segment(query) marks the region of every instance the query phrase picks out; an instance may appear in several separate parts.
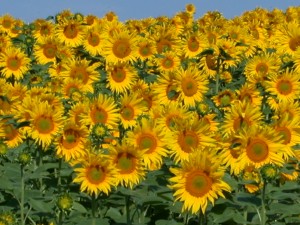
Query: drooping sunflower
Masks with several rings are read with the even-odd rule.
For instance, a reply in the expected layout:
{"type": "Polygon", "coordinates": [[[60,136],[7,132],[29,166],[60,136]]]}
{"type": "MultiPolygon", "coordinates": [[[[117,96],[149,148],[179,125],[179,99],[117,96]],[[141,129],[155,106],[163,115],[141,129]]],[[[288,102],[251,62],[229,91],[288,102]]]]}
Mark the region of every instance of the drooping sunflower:
{"type": "Polygon", "coordinates": [[[201,149],[205,147],[211,147],[215,146],[216,141],[213,137],[213,135],[210,131],[209,126],[202,121],[194,114],[192,117],[185,120],[179,120],[171,131],[171,135],[168,142],[169,149],[170,155],[174,160],[177,163],[188,159],[189,155],[197,149],[201,149]]]}
{"type": "Polygon", "coordinates": [[[145,167],[142,160],[143,156],[143,151],[139,150],[132,145],[128,143],[123,142],[122,144],[118,144],[115,146],[110,148],[110,152],[109,154],[111,158],[113,164],[118,170],[116,178],[117,182],[117,185],[121,185],[125,187],[130,187],[131,189],[136,185],[140,183],[145,177],[145,167]]]}
{"type": "Polygon", "coordinates": [[[125,129],[134,127],[137,123],[137,119],[142,113],[146,111],[146,107],[142,104],[142,98],[140,97],[135,93],[131,94],[124,94],[126,95],[120,97],[120,121],[122,125],[125,129]]]}
{"type": "Polygon", "coordinates": [[[56,155],[60,157],[64,158],[65,161],[75,160],[78,159],[85,154],[85,144],[87,140],[88,132],[87,128],[84,126],[79,126],[74,123],[70,121],[67,121],[64,125],[63,129],[57,137],[55,142],[56,150],[56,155]]]}
{"type": "Polygon", "coordinates": [[[217,73],[217,54],[215,53],[209,53],[211,54],[207,54],[203,56],[202,56],[199,62],[199,66],[205,75],[210,78],[214,78],[217,73]]]}
{"type": "Polygon", "coordinates": [[[135,146],[138,151],[144,151],[143,157],[143,161],[147,169],[151,169],[151,167],[159,168],[162,164],[163,160],[162,158],[166,156],[168,152],[166,146],[166,141],[165,134],[156,125],[155,121],[149,120],[143,117],[140,122],[132,131],[128,131],[125,141],[135,146]]]}
{"type": "Polygon", "coordinates": [[[99,194],[104,193],[108,195],[113,187],[116,186],[116,170],[108,156],[101,153],[96,154],[89,151],[86,156],[81,160],[79,162],[79,167],[74,169],[76,175],[73,181],[75,183],[80,183],[80,192],[86,192],[90,195],[94,195],[97,197],[99,194]]]}
{"type": "Polygon", "coordinates": [[[293,156],[291,152],[287,152],[285,147],[281,139],[282,138],[279,133],[275,131],[272,127],[268,126],[253,126],[248,129],[238,135],[242,141],[241,148],[242,152],[239,157],[241,171],[247,166],[253,166],[256,168],[260,168],[267,164],[271,164],[279,166],[283,165],[285,161],[284,158],[291,157],[293,156]]]}
{"type": "Polygon", "coordinates": [[[231,190],[230,186],[226,182],[222,180],[224,175],[224,168],[220,165],[220,161],[217,160],[217,155],[207,149],[196,151],[190,155],[188,160],[183,161],[180,168],[170,168],[170,171],[175,175],[169,180],[172,184],[168,186],[175,191],[174,193],[175,201],[179,201],[183,203],[182,211],[189,211],[194,214],[197,214],[200,209],[204,215],[209,202],[213,204],[215,200],[220,196],[225,198],[223,192],[230,192],[231,190]]]}
{"type": "Polygon", "coordinates": [[[84,26],[79,23],[78,21],[71,19],[64,19],[63,22],[57,25],[55,31],[55,37],[57,37],[60,42],[64,43],[69,46],[74,47],[76,47],[82,44],[82,41],[84,37],[84,26]]]}
{"type": "Polygon", "coordinates": [[[208,79],[204,76],[201,74],[200,70],[195,67],[188,67],[187,71],[182,69],[183,68],[178,69],[176,73],[176,78],[178,87],[179,95],[179,100],[183,102],[187,105],[190,106],[195,106],[196,102],[200,102],[203,98],[204,94],[208,91],[208,79]]]}
{"type": "Polygon", "coordinates": [[[99,79],[100,75],[100,74],[97,70],[97,69],[101,64],[100,62],[92,63],[88,60],[84,59],[75,59],[71,58],[63,65],[64,69],[65,70],[61,71],[60,75],[67,78],[77,79],[81,81],[83,85],[83,91],[88,91],[93,92],[93,85],[92,87],[93,82],[94,82],[99,79]]]}
{"type": "Polygon", "coordinates": [[[30,115],[30,121],[31,125],[29,130],[28,128],[28,134],[39,144],[44,148],[48,147],[51,143],[54,138],[59,132],[60,130],[63,126],[63,122],[64,118],[63,115],[63,111],[59,110],[54,110],[51,105],[50,105],[46,102],[39,102],[39,103],[35,105],[32,109],[28,109],[28,111],[27,111],[30,115]]]}
{"type": "Polygon", "coordinates": [[[245,67],[245,74],[248,82],[256,84],[256,83],[263,82],[267,77],[272,76],[278,72],[280,68],[280,61],[278,56],[274,54],[270,54],[264,53],[266,54],[256,55],[248,61],[245,67]]]}
{"type": "Polygon", "coordinates": [[[299,83],[300,78],[300,74],[294,72],[287,69],[283,73],[279,73],[275,76],[270,77],[270,81],[266,81],[266,90],[272,94],[273,95],[275,95],[279,102],[283,102],[285,101],[290,102],[294,102],[294,100],[298,98],[300,94],[300,81],[299,83]]]}
{"type": "Polygon", "coordinates": [[[83,119],[80,121],[87,125],[94,125],[98,123],[105,124],[108,128],[112,128],[116,127],[119,120],[119,113],[118,115],[119,110],[113,98],[103,94],[99,94],[99,96],[94,98],[89,101],[88,109],[88,113],[83,115],[83,119]]]}
{"type": "Polygon", "coordinates": [[[19,49],[14,47],[9,47],[11,48],[7,48],[4,52],[0,53],[0,67],[2,67],[2,73],[1,73],[6,79],[12,77],[13,75],[15,79],[18,80],[22,79],[25,73],[29,70],[30,64],[30,60],[26,54],[24,53],[19,49]]]}
{"type": "Polygon", "coordinates": [[[52,37],[47,37],[49,38],[44,38],[42,39],[34,45],[34,54],[39,64],[46,64],[50,62],[56,62],[56,58],[57,52],[60,47],[59,43],[52,37]]]}
{"type": "Polygon", "coordinates": [[[133,66],[131,64],[127,63],[115,63],[117,64],[109,65],[107,67],[107,87],[109,87],[112,91],[118,93],[116,94],[124,93],[130,89],[132,84],[133,84],[138,77],[137,76],[137,72],[133,66]]]}
{"type": "Polygon", "coordinates": [[[137,54],[137,39],[134,33],[130,33],[125,30],[118,32],[113,32],[112,37],[110,38],[105,38],[105,40],[103,44],[103,51],[102,53],[108,63],[121,63],[132,62],[136,60],[137,54]]]}

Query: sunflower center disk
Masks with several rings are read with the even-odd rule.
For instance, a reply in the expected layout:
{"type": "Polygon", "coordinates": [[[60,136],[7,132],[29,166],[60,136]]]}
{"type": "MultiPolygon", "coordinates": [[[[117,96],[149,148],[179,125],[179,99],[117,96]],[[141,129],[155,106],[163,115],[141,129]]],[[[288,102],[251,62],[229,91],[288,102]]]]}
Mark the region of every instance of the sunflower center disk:
{"type": "Polygon", "coordinates": [[[94,123],[100,123],[105,124],[107,122],[108,116],[107,112],[104,110],[100,108],[101,109],[96,109],[91,112],[91,116],[94,123]]]}
{"type": "Polygon", "coordinates": [[[134,109],[130,106],[126,106],[126,108],[125,106],[121,112],[121,116],[126,120],[133,120],[134,116],[134,109]]]}
{"type": "Polygon", "coordinates": [[[99,45],[100,41],[100,38],[96,35],[93,34],[89,35],[88,39],[88,43],[92,46],[95,47],[99,45]]]}
{"type": "Polygon", "coordinates": [[[15,71],[19,69],[21,65],[21,64],[20,60],[16,57],[12,58],[9,58],[7,61],[7,67],[11,70],[15,71]]]}
{"type": "Polygon", "coordinates": [[[195,197],[201,197],[208,193],[211,189],[212,185],[212,179],[203,172],[201,171],[195,171],[188,174],[188,176],[186,178],[186,189],[188,193],[195,197]]]}
{"type": "Polygon", "coordinates": [[[113,46],[113,49],[112,50],[115,56],[122,59],[123,58],[124,58],[130,55],[131,51],[130,44],[127,40],[120,40],[116,42],[115,42],[113,46]]]}
{"type": "Polygon", "coordinates": [[[75,26],[76,25],[71,24],[67,26],[66,26],[63,33],[64,33],[65,37],[67,37],[69,39],[73,39],[77,37],[78,32],[75,26]]]}
{"type": "Polygon", "coordinates": [[[300,36],[296,36],[298,37],[291,38],[289,42],[289,46],[292,51],[296,51],[296,50],[300,45],[300,36]]]}
{"type": "Polygon", "coordinates": [[[179,144],[181,148],[184,152],[188,153],[192,152],[193,148],[195,148],[197,147],[199,142],[197,134],[196,134],[192,132],[189,132],[184,135],[185,134],[181,134],[179,137],[179,144]]]}
{"type": "Polygon", "coordinates": [[[155,138],[151,135],[146,134],[142,136],[139,141],[139,148],[142,149],[148,149],[146,153],[147,154],[149,154],[153,152],[157,146],[157,143],[155,138]]]}
{"type": "Polygon", "coordinates": [[[49,59],[51,59],[55,57],[56,53],[56,46],[54,45],[46,45],[45,47],[44,45],[43,54],[49,59]]]}
{"type": "Polygon", "coordinates": [[[282,138],[284,142],[282,143],[285,144],[289,144],[291,140],[291,135],[292,135],[290,130],[286,127],[281,127],[276,130],[280,133],[279,134],[282,138]]]}
{"type": "Polygon", "coordinates": [[[267,144],[262,140],[256,139],[258,140],[252,140],[248,146],[247,145],[246,151],[248,156],[250,160],[256,163],[262,162],[263,161],[268,157],[269,153],[269,149],[267,144]]]}
{"type": "Polygon", "coordinates": [[[285,80],[281,80],[279,83],[278,81],[277,88],[280,94],[287,95],[291,93],[292,91],[292,87],[293,87],[290,81],[285,80]]]}
{"type": "Polygon", "coordinates": [[[37,119],[36,123],[37,129],[39,132],[40,133],[45,134],[49,134],[52,130],[53,132],[54,127],[53,120],[52,122],[51,118],[41,117],[37,119]]]}
{"type": "Polygon", "coordinates": [[[111,73],[111,74],[114,81],[120,83],[125,80],[126,76],[126,72],[122,69],[118,69],[120,68],[116,69],[111,73]]]}
{"type": "Polygon", "coordinates": [[[196,94],[198,89],[197,88],[197,81],[191,78],[187,78],[182,81],[182,89],[186,97],[187,96],[189,97],[194,95],[196,94]]]}
{"type": "Polygon", "coordinates": [[[194,52],[198,50],[199,48],[199,43],[195,38],[191,38],[188,42],[188,49],[192,52],[194,52]]]}
{"type": "Polygon", "coordinates": [[[89,168],[87,172],[87,177],[90,182],[90,183],[94,184],[98,184],[102,182],[105,178],[105,174],[101,167],[97,166],[95,166],[90,168],[89,168]]]}
{"type": "Polygon", "coordinates": [[[135,159],[129,154],[122,154],[118,159],[117,166],[119,170],[120,168],[120,173],[123,174],[128,174],[135,170],[135,159]]]}
{"type": "Polygon", "coordinates": [[[267,74],[268,70],[268,66],[264,63],[259,63],[256,67],[256,72],[260,74],[264,74],[263,75],[267,74]]]}

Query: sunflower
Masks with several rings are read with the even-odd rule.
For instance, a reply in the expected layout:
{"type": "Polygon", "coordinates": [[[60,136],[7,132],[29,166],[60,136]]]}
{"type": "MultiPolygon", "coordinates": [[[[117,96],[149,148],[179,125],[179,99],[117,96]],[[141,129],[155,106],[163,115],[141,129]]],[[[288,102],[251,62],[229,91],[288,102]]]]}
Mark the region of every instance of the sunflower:
{"type": "Polygon", "coordinates": [[[60,24],[59,24],[56,26],[55,35],[58,39],[61,42],[69,46],[73,47],[77,47],[82,44],[82,43],[84,36],[84,28],[78,21],[70,19],[66,19],[60,24]]]}
{"type": "Polygon", "coordinates": [[[212,78],[214,78],[217,73],[217,57],[218,57],[216,53],[209,53],[211,54],[207,54],[202,57],[201,58],[199,62],[199,67],[207,77],[212,78]]]}
{"type": "Polygon", "coordinates": [[[236,101],[231,106],[231,110],[225,112],[224,119],[224,121],[221,126],[221,129],[225,136],[230,136],[230,135],[238,133],[241,129],[247,129],[254,125],[254,124],[258,124],[262,122],[263,116],[260,110],[261,109],[256,106],[251,105],[253,104],[236,101]]]}
{"type": "Polygon", "coordinates": [[[48,37],[50,38],[45,38],[38,42],[34,45],[34,55],[37,60],[38,63],[41,64],[46,64],[50,62],[56,62],[56,58],[57,52],[60,47],[59,43],[52,37],[48,37]]]}
{"type": "Polygon", "coordinates": [[[196,32],[190,32],[185,35],[180,41],[179,44],[181,51],[181,55],[187,58],[191,58],[195,57],[201,53],[207,46],[208,45],[207,41],[202,33],[198,31],[194,31],[196,32]]]}
{"type": "Polygon", "coordinates": [[[186,71],[181,68],[176,71],[176,83],[178,86],[179,96],[179,100],[183,102],[184,102],[185,105],[191,106],[195,106],[196,102],[200,102],[203,98],[204,94],[208,91],[208,79],[206,79],[196,67],[188,67],[186,71]]]}
{"type": "Polygon", "coordinates": [[[155,42],[152,40],[148,38],[144,37],[140,36],[142,37],[138,37],[137,44],[137,57],[141,59],[142,60],[150,59],[154,57],[154,54],[156,54],[155,42]]]}
{"type": "Polygon", "coordinates": [[[293,102],[299,97],[300,93],[300,84],[299,82],[300,76],[299,74],[294,72],[287,69],[282,73],[280,73],[275,76],[270,77],[270,81],[266,81],[266,91],[270,92],[270,94],[275,95],[278,100],[283,102],[287,101],[288,102],[293,102]]]}
{"type": "Polygon", "coordinates": [[[162,104],[166,105],[177,101],[179,94],[177,84],[175,77],[175,73],[173,72],[162,72],[158,77],[156,81],[151,88],[153,93],[157,96],[159,102],[162,104]]]}
{"type": "Polygon", "coordinates": [[[0,53],[5,52],[5,49],[12,47],[12,42],[10,38],[6,35],[0,33],[0,53]]]}
{"type": "Polygon", "coordinates": [[[137,148],[138,151],[145,151],[143,155],[143,161],[147,169],[150,169],[153,164],[158,168],[161,166],[163,161],[161,158],[167,156],[167,153],[165,133],[162,132],[156,124],[155,121],[149,120],[143,117],[140,122],[132,131],[128,131],[126,136],[125,141],[137,148]]]}
{"type": "Polygon", "coordinates": [[[183,202],[182,211],[190,211],[194,214],[197,214],[200,209],[204,215],[209,201],[213,204],[215,200],[220,196],[225,198],[223,191],[230,192],[231,190],[230,186],[224,181],[222,179],[224,175],[224,168],[220,166],[220,161],[217,160],[217,155],[206,149],[202,151],[196,151],[190,155],[188,160],[183,161],[180,168],[170,168],[170,171],[175,175],[169,180],[172,184],[168,186],[175,191],[174,193],[175,201],[179,201],[183,202]]]}
{"type": "Polygon", "coordinates": [[[248,182],[250,182],[244,185],[244,186],[246,190],[250,193],[254,193],[261,189],[262,185],[263,187],[263,182],[260,174],[257,168],[256,170],[253,166],[249,166],[245,168],[242,175],[244,181],[248,182]]]}
{"type": "Polygon", "coordinates": [[[77,126],[81,126],[83,123],[82,124],[82,119],[84,119],[84,117],[88,112],[87,106],[89,103],[89,101],[85,100],[81,101],[80,101],[71,106],[70,110],[69,110],[68,114],[70,121],[74,122],[77,126]]]}
{"type": "Polygon", "coordinates": [[[102,55],[107,59],[105,60],[109,63],[121,63],[132,62],[136,60],[137,54],[137,39],[134,33],[129,33],[125,30],[118,32],[114,32],[111,38],[105,38],[105,40],[103,44],[103,50],[102,55]]]}
{"type": "Polygon", "coordinates": [[[157,119],[156,118],[157,126],[167,135],[171,134],[171,132],[175,127],[177,125],[178,121],[183,121],[187,120],[193,116],[192,112],[188,110],[188,107],[179,103],[175,101],[174,101],[167,104],[163,105],[159,115],[157,119]]]}
{"type": "Polygon", "coordinates": [[[278,72],[280,68],[280,60],[279,60],[277,55],[273,54],[269,54],[265,54],[257,55],[250,59],[247,63],[245,67],[245,73],[247,80],[248,81],[255,84],[260,82],[264,82],[265,81],[267,77],[272,76],[278,72]]]}
{"type": "Polygon", "coordinates": [[[292,22],[286,23],[281,26],[277,31],[275,34],[274,41],[276,45],[276,48],[279,53],[283,54],[287,53],[293,56],[295,52],[300,45],[300,27],[298,22],[294,21],[292,22]]]}
{"type": "Polygon", "coordinates": [[[292,155],[291,150],[293,152],[292,147],[296,146],[300,141],[300,132],[299,134],[300,128],[300,121],[299,117],[289,118],[289,116],[287,115],[283,115],[279,120],[278,119],[274,125],[274,127],[275,131],[279,133],[283,142],[283,143],[286,147],[286,152],[289,154],[284,154],[285,158],[286,160],[290,154],[291,155],[292,155]]]}
{"type": "Polygon", "coordinates": [[[162,72],[171,71],[175,71],[180,65],[180,59],[177,54],[177,53],[172,51],[168,51],[161,54],[160,57],[155,58],[155,63],[157,64],[158,68],[158,70],[162,72]]]}
{"type": "Polygon", "coordinates": [[[233,174],[237,176],[242,172],[242,170],[240,166],[240,160],[239,160],[241,153],[242,155],[242,150],[241,146],[242,140],[236,135],[232,135],[228,137],[223,137],[221,143],[220,141],[221,149],[220,156],[222,163],[225,167],[230,169],[230,174],[233,174]]]}
{"type": "Polygon", "coordinates": [[[52,37],[54,36],[55,30],[56,25],[53,23],[47,20],[42,19],[38,19],[33,22],[35,28],[33,31],[33,37],[39,42],[43,39],[47,38],[52,37]]]}
{"type": "Polygon", "coordinates": [[[163,25],[156,25],[155,28],[156,31],[155,32],[152,36],[151,34],[151,40],[153,40],[156,44],[156,50],[159,55],[165,51],[171,51],[171,50],[175,52],[178,45],[176,37],[176,30],[175,26],[165,23],[161,24],[163,25]]]}
{"type": "Polygon", "coordinates": [[[23,53],[20,49],[13,47],[9,47],[11,48],[7,48],[4,52],[0,53],[0,67],[2,67],[2,76],[3,76],[7,79],[13,76],[17,80],[18,80],[22,79],[25,73],[29,70],[30,64],[30,60],[25,53],[23,53]]]}
{"type": "Polygon", "coordinates": [[[282,143],[280,134],[273,129],[272,127],[268,126],[253,126],[243,132],[240,132],[239,137],[242,141],[241,146],[242,152],[239,157],[241,171],[247,166],[253,166],[256,168],[260,168],[267,164],[271,164],[279,166],[283,165],[285,161],[284,158],[293,156],[292,153],[286,151],[284,144],[282,143]]]}
{"type": "Polygon", "coordinates": [[[88,107],[88,113],[83,115],[83,118],[81,122],[82,122],[87,125],[94,125],[100,123],[105,125],[109,128],[113,128],[117,126],[119,119],[119,113],[118,115],[119,110],[113,98],[106,95],[100,94],[99,95],[99,96],[94,98],[90,100],[88,107]]]}
{"type": "Polygon", "coordinates": [[[190,154],[196,150],[201,149],[205,147],[211,147],[215,146],[216,141],[213,137],[212,133],[210,132],[209,125],[202,122],[195,114],[187,120],[178,120],[174,127],[171,131],[171,136],[168,143],[170,155],[174,160],[177,163],[184,160],[187,160],[190,154]]]}
{"type": "Polygon", "coordinates": [[[60,130],[63,126],[63,122],[64,118],[63,115],[63,111],[58,110],[54,110],[51,105],[50,105],[46,102],[39,102],[39,103],[35,105],[32,109],[28,109],[28,111],[27,111],[30,115],[31,120],[30,118],[31,125],[29,130],[28,128],[28,134],[39,144],[44,148],[48,147],[51,143],[54,137],[58,134],[60,130]]]}
{"type": "Polygon", "coordinates": [[[117,94],[124,93],[130,89],[132,85],[138,77],[137,76],[137,72],[133,66],[131,64],[127,63],[117,63],[112,65],[108,65],[106,70],[107,72],[107,87],[111,89],[113,91],[111,92],[116,92],[117,94]]]}
{"type": "Polygon", "coordinates": [[[13,29],[14,29],[16,19],[10,15],[8,14],[6,14],[0,17],[0,31],[1,33],[5,33],[9,35],[7,36],[11,36],[13,35],[12,30],[13,29]]]}
{"type": "Polygon", "coordinates": [[[236,90],[236,95],[238,100],[242,102],[249,103],[254,106],[261,106],[262,101],[263,97],[258,90],[255,85],[252,85],[248,83],[245,83],[243,86],[236,90]]]}
{"type": "Polygon", "coordinates": [[[299,118],[300,116],[300,103],[298,102],[280,102],[279,101],[278,106],[275,110],[275,117],[280,118],[287,116],[289,120],[294,120],[292,119],[299,118]]]}
{"type": "Polygon", "coordinates": [[[88,133],[88,129],[84,126],[79,126],[74,123],[70,121],[66,121],[64,125],[63,129],[60,134],[61,135],[58,135],[55,142],[56,150],[56,155],[65,159],[65,161],[75,160],[80,158],[80,157],[84,155],[85,147],[85,143],[87,139],[88,133]]]}
{"type": "Polygon", "coordinates": [[[0,134],[0,136],[3,136],[4,138],[4,143],[8,146],[6,147],[12,148],[16,147],[23,142],[24,135],[21,133],[19,129],[5,119],[1,121],[0,126],[1,126],[0,130],[3,130],[3,135],[0,134]]]}
{"type": "Polygon", "coordinates": [[[118,186],[119,185],[121,185],[125,187],[129,186],[132,190],[134,185],[136,185],[141,182],[141,180],[145,179],[145,168],[142,160],[143,154],[143,152],[134,147],[134,146],[127,143],[121,143],[123,144],[118,144],[110,149],[110,153],[109,154],[111,158],[112,162],[112,163],[118,170],[116,178],[118,186]]]}
{"type": "Polygon", "coordinates": [[[61,91],[63,95],[62,97],[66,99],[71,99],[75,101],[81,99],[82,95],[84,95],[86,92],[83,87],[83,85],[81,81],[77,79],[67,78],[68,79],[64,79],[62,85],[62,89],[61,91]]]}
{"type": "Polygon", "coordinates": [[[135,126],[137,122],[137,118],[144,112],[146,111],[146,107],[142,104],[142,98],[137,95],[138,94],[132,93],[134,94],[124,94],[126,95],[120,97],[120,119],[121,123],[124,128],[124,129],[131,128],[135,126]]]}
{"type": "Polygon", "coordinates": [[[92,84],[100,78],[100,74],[98,70],[97,69],[101,64],[100,62],[96,62],[92,64],[91,61],[84,59],[75,59],[71,58],[63,65],[64,69],[65,70],[61,71],[60,75],[67,78],[77,79],[81,81],[83,85],[83,87],[82,91],[86,91],[93,92],[93,88],[92,84]]]}
{"type": "Polygon", "coordinates": [[[76,175],[73,181],[75,183],[80,183],[80,192],[86,192],[90,195],[94,195],[97,197],[100,193],[104,193],[108,195],[112,187],[116,186],[116,178],[117,172],[116,170],[107,156],[101,153],[97,154],[90,152],[88,152],[86,157],[79,161],[79,167],[74,169],[76,175]]]}
{"type": "Polygon", "coordinates": [[[226,111],[227,110],[229,110],[231,105],[236,99],[236,93],[230,89],[224,89],[215,96],[212,97],[212,99],[216,106],[226,111]]]}
{"type": "Polygon", "coordinates": [[[102,55],[103,42],[104,41],[101,35],[100,34],[100,30],[99,26],[95,26],[94,28],[90,29],[86,29],[86,31],[84,35],[83,44],[84,49],[92,56],[102,55]]]}

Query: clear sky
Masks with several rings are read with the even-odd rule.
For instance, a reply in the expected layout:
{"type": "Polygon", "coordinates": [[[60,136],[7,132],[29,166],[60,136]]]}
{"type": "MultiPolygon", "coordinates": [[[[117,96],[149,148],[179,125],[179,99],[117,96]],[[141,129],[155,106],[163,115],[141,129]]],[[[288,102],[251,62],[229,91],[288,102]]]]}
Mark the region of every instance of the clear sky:
{"type": "Polygon", "coordinates": [[[28,23],[33,21],[38,18],[46,18],[49,16],[53,16],[65,9],[69,9],[74,13],[79,12],[85,15],[92,14],[101,17],[108,11],[114,11],[122,22],[128,19],[140,19],[148,17],[155,17],[164,15],[170,17],[185,9],[185,5],[192,2],[196,7],[197,11],[195,17],[198,18],[208,11],[218,11],[224,15],[228,19],[241,15],[243,12],[255,9],[257,7],[261,7],[270,10],[277,8],[285,11],[290,6],[300,6],[300,0],[188,0],[108,0],[0,0],[0,15],[3,15],[7,13],[28,23]]]}

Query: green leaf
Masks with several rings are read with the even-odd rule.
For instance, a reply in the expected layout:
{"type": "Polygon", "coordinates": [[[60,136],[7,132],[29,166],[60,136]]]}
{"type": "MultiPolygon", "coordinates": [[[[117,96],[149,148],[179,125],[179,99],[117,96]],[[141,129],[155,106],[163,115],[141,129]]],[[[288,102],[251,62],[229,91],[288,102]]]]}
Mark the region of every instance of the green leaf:
{"type": "Polygon", "coordinates": [[[107,212],[105,216],[106,217],[108,217],[115,221],[115,222],[120,223],[125,223],[126,221],[126,215],[122,215],[118,209],[110,207],[107,212]]]}
{"type": "Polygon", "coordinates": [[[85,207],[79,203],[77,202],[73,202],[73,208],[74,210],[79,212],[82,213],[87,213],[87,211],[85,207]]]}
{"type": "Polygon", "coordinates": [[[155,223],[155,225],[183,225],[183,223],[180,223],[173,220],[169,221],[170,220],[157,220],[155,223]]]}
{"type": "Polygon", "coordinates": [[[34,209],[40,212],[52,212],[53,210],[51,206],[50,207],[49,202],[44,202],[44,200],[45,199],[41,198],[36,199],[33,198],[29,199],[29,202],[33,209],[34,209]]]}

